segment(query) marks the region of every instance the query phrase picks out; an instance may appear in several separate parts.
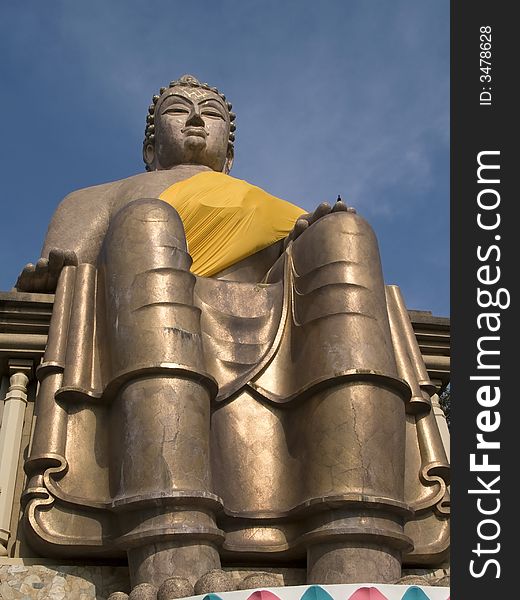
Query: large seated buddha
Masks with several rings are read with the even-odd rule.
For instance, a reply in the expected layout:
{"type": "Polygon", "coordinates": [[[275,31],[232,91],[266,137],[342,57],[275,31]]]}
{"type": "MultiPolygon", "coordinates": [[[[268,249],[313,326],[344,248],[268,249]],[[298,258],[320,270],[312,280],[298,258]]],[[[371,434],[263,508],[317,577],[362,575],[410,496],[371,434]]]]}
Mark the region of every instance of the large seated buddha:
{"type": "Polygon", "coordinates": [[[444,561],[449,548],[448,465],[429,399],[433,391],[398,287],[384,286],[376,238],[366,221],[341,202],[320,205],[312,215],[228,174],[233,160],[234,114],[222,93],[186,75],[155,95],[149,110],[143,152],[148,172],[67,195],[54,214],[38,264],[26,266],[18,281],[18,290],[56,292],[47,350],[38,372],[37,424],[26,467],[25,530],[34,548],[45,555],[83,558],[128,556],[133,586],[146,581],[157,587],[171,575],[195,581],[220,565],[245,565],[253,569],[276,565],[306,565],[308,582],[332,583],[396,581],[403,565],[436,565],[444,561]]]}

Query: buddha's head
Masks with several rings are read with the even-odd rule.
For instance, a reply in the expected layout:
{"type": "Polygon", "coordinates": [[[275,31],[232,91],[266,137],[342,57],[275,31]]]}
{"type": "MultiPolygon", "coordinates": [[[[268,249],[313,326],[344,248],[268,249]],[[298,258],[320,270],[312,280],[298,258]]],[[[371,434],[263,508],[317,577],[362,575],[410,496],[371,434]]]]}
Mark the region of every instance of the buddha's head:
{"type": "Polygon", "coordinates": [[[169,169],[179,164],[197,164],[207,166],[215,171],[229,173],[233,161],[234,149],[235,114],[231,112],[232,106],[217,89],[199,81],[191,75],[184,75],[178,80],[171,82],[167,88],[161,88],[159,95],[154,95],[149,110],[143,145],[143,157],[148,171],[169,169]]]}

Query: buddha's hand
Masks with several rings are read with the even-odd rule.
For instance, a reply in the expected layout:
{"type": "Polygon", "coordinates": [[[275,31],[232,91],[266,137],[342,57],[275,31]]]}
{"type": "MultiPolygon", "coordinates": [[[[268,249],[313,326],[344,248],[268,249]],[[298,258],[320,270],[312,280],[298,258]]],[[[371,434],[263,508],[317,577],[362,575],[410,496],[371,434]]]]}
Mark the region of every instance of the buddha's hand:
{"type": "Polygon", "coordinates": [[[315,210],[313,213],[306,213],[299,217],[292,231],[287,237],[285,241],[285,248],[292,241],[296,240],[304,231],[319,219],[327,215],[340,212],[349,212],[356,213],[355,209],[346,205],[342,200],[337,200],[333,206],[326,202],[321,203],[315,210]]]}
{"type": "Polygon", "coordinates": [[[63,267],[68,266],[77,266],[78,262],[75,252],[55,248],[49,251],[49,258],[40,258],[35,265],[30,263],[25,266],[16,283],[15,288],[19,291],[26,292],[51,293],[55,292],[58,279],[63,267]]]}

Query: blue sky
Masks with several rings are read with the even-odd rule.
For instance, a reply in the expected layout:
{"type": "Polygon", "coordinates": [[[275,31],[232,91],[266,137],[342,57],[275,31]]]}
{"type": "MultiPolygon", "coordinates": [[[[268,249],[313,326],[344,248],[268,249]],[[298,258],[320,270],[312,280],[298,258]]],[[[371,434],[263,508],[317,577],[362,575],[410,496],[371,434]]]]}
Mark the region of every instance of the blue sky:
{"type": "Polygon", "coordinates": [[[3,195],[0,222],[0,290],[10,289],[24,264],[38,259],[46,228],[57,204],[69,191],[142,172],[141,146],[148,103],[159,88],[186,72],[223,90],[237,114],[236,158],[232,174],[309,210],[324,200],[333,202],[339,194],[373,225],[379,240],[386,282],[400,284],[408,307],[449,316],[449,0],[357,0],[313,1],[231,0],[198,2],[118,0],[26,0],[18,3],[2,3],[0,10],[1,89],[4,140],[2,165],[3,195]]]}

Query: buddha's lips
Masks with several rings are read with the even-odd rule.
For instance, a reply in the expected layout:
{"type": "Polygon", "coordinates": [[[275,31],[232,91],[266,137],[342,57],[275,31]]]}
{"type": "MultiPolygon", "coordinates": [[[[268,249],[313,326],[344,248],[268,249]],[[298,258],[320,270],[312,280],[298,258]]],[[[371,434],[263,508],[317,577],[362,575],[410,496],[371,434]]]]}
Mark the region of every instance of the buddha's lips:
{"type": "Polygon", "coordinates": [[[206,139],[208,135],[208,132],[202,127],[193,127],[189,126],[191,127],[186,127],[181,130],[181,132],[186,134],[187,135],[192,135],[202,137],[206,139]]]}

